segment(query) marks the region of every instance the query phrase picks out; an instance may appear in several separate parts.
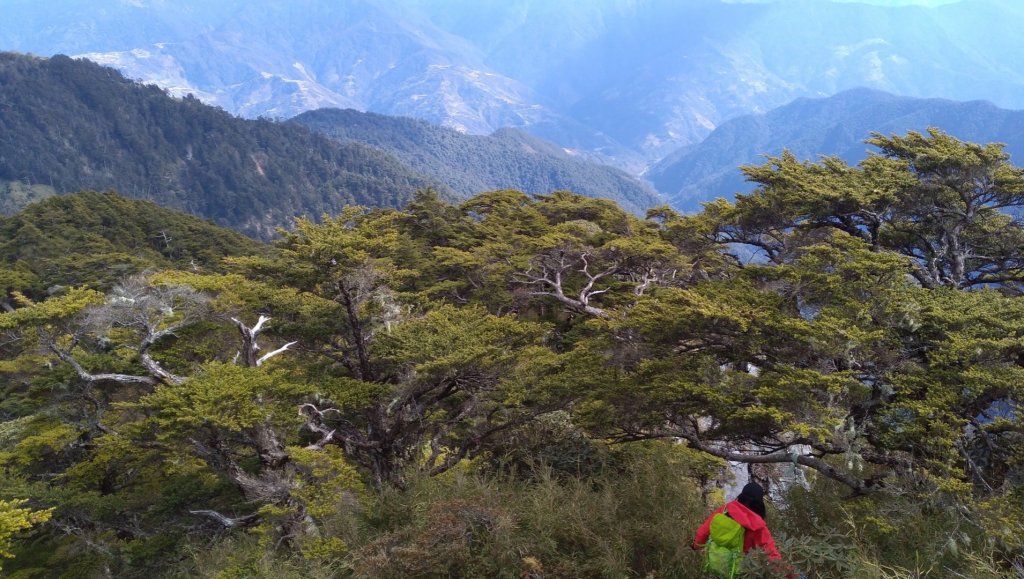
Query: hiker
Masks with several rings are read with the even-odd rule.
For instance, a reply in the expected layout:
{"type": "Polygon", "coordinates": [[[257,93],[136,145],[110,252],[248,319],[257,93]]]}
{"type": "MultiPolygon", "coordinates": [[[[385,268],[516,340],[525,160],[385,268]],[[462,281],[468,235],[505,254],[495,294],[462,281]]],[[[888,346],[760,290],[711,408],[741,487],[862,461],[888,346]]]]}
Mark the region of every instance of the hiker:
{"type": "Polygon", "coordinates": [[[706,553],[705,569],[715,575],[729,579],[736,575],[742,555],[753,549],[763,549],[770,560],[782,560],[766,524],[766,513],[764,501],[764,490],[759,484],[751,482],[744,486],[737,499],[715,510],[699,528],[692,546],[694,550],[705,549],[706,553]]]}

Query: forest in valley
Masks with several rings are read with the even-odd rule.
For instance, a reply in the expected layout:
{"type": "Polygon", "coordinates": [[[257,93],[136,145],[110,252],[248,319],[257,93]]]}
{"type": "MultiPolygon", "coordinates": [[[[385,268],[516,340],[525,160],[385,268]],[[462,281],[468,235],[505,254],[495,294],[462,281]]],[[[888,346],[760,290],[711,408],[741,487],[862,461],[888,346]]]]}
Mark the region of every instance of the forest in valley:
{"type": "Polygon", "coordinates": [[[754,553],[743,560],[744,576],[871,577],[1004,577],[1024,574],[1024,457],[1020,404],[1024,385],[1024,238],[1024,174],[997,145],[970,143],[935,131],[870,137],[876,152],[854,167],[834,157],[806,163],[787,153],[743,169],[756,191],[685,215],[663,206],[639,217],[608,201],[561,191],[541,196],[499,189],[453,203],[425,187],[400,209],[354,206],[280,230],[276,241],[265,245],[192,217],[111,193],[84,192],[44,199],[0,221],[0,388],[0,566],[7,577],[376,577],[643,578],[700,576],[701,554],[689,548],[696,528],[725,499],[722,490],[740,468],[769,489],[768,523],[784,559],[777,565],[754,553]]]}

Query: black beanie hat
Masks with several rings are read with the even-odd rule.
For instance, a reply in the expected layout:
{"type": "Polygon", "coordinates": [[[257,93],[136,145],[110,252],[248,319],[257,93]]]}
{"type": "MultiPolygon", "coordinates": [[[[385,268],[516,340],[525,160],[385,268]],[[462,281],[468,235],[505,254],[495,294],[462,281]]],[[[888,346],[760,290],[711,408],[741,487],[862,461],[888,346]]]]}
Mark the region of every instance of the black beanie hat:
{"type": "Polygon", "coordinates": [[[762,486],[755,482],[751,482],[744,486],[740,494],[741,497],[746,497],[752,500],[763,501],[763,499],[765,492],[762,486]]]}
{"type": "Polygon", "coordinates": [[[759,515],[762,519],[766,519],[766,510],[763,499],[765,492],[762,486],[756,483],[752,482],[745,485],[737,499],[737,501],[759,515]]]}

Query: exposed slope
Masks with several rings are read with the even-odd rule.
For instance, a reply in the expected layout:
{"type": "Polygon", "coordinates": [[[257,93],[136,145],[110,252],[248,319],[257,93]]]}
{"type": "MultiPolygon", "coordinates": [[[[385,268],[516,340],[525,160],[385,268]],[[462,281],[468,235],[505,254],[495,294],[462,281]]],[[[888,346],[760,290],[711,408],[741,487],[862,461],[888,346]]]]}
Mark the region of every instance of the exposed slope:
{"type": "Polygon", "coordinates": [[[410,171],[397,159],[379,150],[355,143],[340,144],[296,125],[239,119],[192,98],[174,99],[155,86],[143,86],[125,79],[115,70],[61,56],[45,59],[0,52],[0,195],[6,194],[0,205],[12,210],[11,194],[25,191],[25,184],[44,187],[58,193],[87,189],[113,189],[131,197],[144,198],[214,220],[259,237],[271,236],[274,226],[289,225],[294,216],[333,212],[350,203],[378,206],[399,206],[417,190],[434,183],[410,171]]]}
{"type": "Polygon", "coordinates": [[[489,136],[468,135],[419,120],[337,109],[321,109],[300,115],[290,120],[343,142],[354,141],[375,146],[395,155],[414,170],[443,182],[459,193],[469,195],[491,190],[510,188],[530,193],[548,193],[555,190],[568,190],[588,196],[611,198],[630,211],[639,212],[661,201],[651,188],[620,170],[588,162],[570,155],[554,144],[513,129],[502,129],[489,136]]]}
{"type": "Polygon", "coordinates": [[[699,209],[700,202],[751,190],[737,167],[762,162],[765,155],[778,155],[785,147],[799,158],[813,160],[823,155],[836,155],[852,163],[863,159],[870,148],[863,142],[873,132],[889,134],[937,127],[963,140],[974,142],[1002,142],[1017,164],[1024,158],[1024,111],[1004,110],[984,101],[958,102],[940,99],[914,99],[866,89],[855,89],[822,99],[802,98],[764,114],[744,116],[724,123],[701,143],[681,149],[652,168],[645,176],[666,196],[674,207],[690,211],[699,209]]]}

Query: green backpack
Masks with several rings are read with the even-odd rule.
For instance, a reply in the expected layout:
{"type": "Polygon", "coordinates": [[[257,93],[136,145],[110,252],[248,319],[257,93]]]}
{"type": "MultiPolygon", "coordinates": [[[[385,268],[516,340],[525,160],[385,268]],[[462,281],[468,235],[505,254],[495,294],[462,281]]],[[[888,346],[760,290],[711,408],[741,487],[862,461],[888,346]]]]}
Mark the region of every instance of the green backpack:
{"type": "Polygon", "coordinates": [[[743,548],[745,528],[729,516],[727,510],[722,513],[716,514],[711,520],[709,540],[705,547],[706,558],[705,569],[712,574],[723,579],[732,579],[736,576],[743,554],[743,548]]]}

